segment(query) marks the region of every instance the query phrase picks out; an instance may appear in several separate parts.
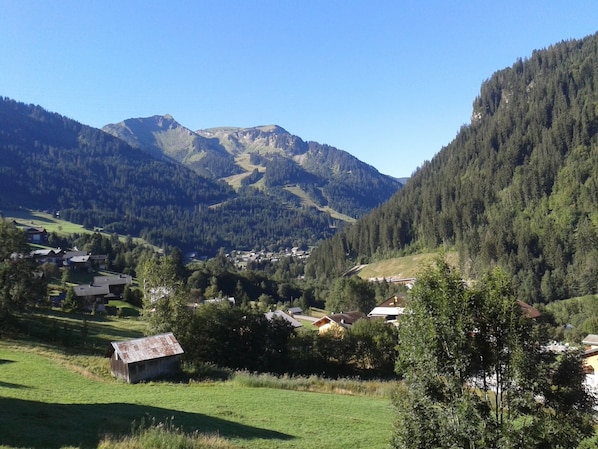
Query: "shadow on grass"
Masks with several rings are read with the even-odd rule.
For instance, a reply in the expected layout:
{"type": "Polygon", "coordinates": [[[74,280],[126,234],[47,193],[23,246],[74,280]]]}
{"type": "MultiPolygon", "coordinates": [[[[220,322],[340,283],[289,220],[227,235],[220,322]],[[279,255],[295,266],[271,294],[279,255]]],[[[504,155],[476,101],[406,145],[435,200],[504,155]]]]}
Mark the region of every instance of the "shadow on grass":
{"type": "Polygon", "coordinates": [[[0,381],[0,387],[14,389],[26,389],[31,388],[31,387],[24,385],[12,383],[8,382],[0,381]]]}
{"type": "Polygon", "coordinates": [[[287,440],[294,438],[290,435],[262,428],[250,426],[197,413],[176,411],[149,406],[121,403],[93,404],[57,404],[23,400],[11,398],[0,398],[0,446],[17,447],[26,447],[36,449],[56,449],[67,446],[78,447],[82,449],[96,448],[102,436],[108,434],[119,435],[130,434],[134,424],[149,423],[153,420],[157,423],[172,420],[173,425],[187,432],[197,431],[212,434],[225,438],[287,440]]]}

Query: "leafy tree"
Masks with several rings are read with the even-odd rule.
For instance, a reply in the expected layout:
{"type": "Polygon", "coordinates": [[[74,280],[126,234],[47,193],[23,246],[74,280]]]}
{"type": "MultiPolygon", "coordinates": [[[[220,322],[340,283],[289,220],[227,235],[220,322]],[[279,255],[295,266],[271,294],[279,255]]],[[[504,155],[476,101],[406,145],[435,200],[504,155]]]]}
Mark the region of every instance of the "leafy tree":
{"type": "Polygon", "coordinates": [[[149,324],[148,333],[174,332],[177,338],[182,338],[189,330],[189,320],[190,312],[187,306],[187,296],[183,286],[182,280],[177,277],[177,265],[175,260],[169,256],[159,257],[155,255],[146,259],[139,268],[139,277],[143,291],[143,298],[144,314],[149,324]]]}
{"type": "Polygon", "coordinates": [[[398,342],[398,328],[393,325],[389,325],[380,320],[367,320],[363,319],[354,323],[350,329],[349,335],[354,347],[353,351],[355,363],[358,368],[365,370],[371,370],[379,374],[388,375],[393,373],[398,354],[397,350],[398,342]]]}
{"type": "Polygon", "coordinates": [[[354,276],[349,278],[341,277],[336,280],[332,288],[326,301],[326,309],[334,312],[349,311],[360,311],[367,314],[372,310],[376,303],[375,289],[371,283],[358,277],[354,276]]]}
{"type": "Polygon", "coordinates": [[[545,337],[540,326],[522,314],[504,274],[499,270],[488,273],[472,287],[467,287],[458,271],[441,258],[421,273],[410,297],[410,314],[405,315],[401,325],[398,370],[404,377],[404,388],[396,394],[394,401],[398,414],[393,446],[397,448],[459,447],[468,448],[494,448],[511,447],[534,448],[552,447],[573,448],[586,437],[592,434],[592,400],[584,389],[582,363],[578,354],[570,353],[560,355],[544,350],[545,337]]]}

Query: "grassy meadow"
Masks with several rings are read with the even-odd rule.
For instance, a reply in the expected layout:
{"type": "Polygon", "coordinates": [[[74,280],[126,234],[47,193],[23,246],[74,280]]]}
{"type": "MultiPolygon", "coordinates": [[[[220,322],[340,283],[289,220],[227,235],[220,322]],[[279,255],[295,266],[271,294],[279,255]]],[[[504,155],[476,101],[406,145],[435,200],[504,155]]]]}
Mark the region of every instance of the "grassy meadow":
{"type": "MultiPolygon", "coordinates": [[[[393,414],[389,397],[393,384],[364,383],[353,380],[329,382],[306,379],[300,381],[241,373],[226,381],[192,382],[153,382],[130,385],[114,379],[109,375],[109,358],[91,354],[100,352],[97,347],[115,339],[132,338],[141,334],[142,322],[132,319],[103,318],[88,321],[89,338],[94,338],[95,352],[75,351],[26,340],[0,340],[0,448],[82,448],[115,447],[105,444],[107,434],[119,437],[131,435],[132,430],[144,423],[167,423],[186,433],[201,432],[226,443],[222,447],[245,448],[387,448],[392,432],[393,414]]],[[[46,316],[46,322],[55,319],[61,323],[68,322],[69,316],[46,316]]],[[[74,322],[70,324],[77,334],[82,324],[74,322]]],[[[194,447],[221,447],[215,444],[194,447]]]]}
{"type": "MultiPolygon", "coordinates": [[[[388,277],[411,278],[416,276],[426,264],[432,263],[439,253],[424,253],[394,258],[373,262],[365,266],[358,272],[358,276],[363,279],[367,279],[377,277],[388,277]]],[[[447,260],[452,266],[459,266],[459,256],[457,252],[446,252],[445,255],[447,260]]]]}
{"type": "MultiPolygon", "coordinates": [[[[33,211],[25,209],[17,210],[0,210],[0,216],[8,220],[15,220],[21,224],[25,225],[45,228],[48,233],[55,233],[60,236],[65,236],[79,234],[92,234],[98,230],[87,229],[81,225],[55,217],[54,215],[46,212],[37,211],[33,211]]],[[[151,246],[144,240],[138,237],[134,237],[133,240],[136,243],[151,246]]],[[[118,236],[124,240],[124,236],[118,236]]],[[[111,234],[102,233],[107,236],[111,234]]]]}

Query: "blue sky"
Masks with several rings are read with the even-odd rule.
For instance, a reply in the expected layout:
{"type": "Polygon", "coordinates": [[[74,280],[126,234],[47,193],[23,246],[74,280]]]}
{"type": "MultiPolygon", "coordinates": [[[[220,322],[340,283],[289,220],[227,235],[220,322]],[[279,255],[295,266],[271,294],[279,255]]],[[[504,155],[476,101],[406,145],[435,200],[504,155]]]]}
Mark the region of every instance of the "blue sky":
{"type": "Polygon", "coordinates": [[[96,127],[130,118],[168,113],[191,130],[222,126],[248,127],[275,123],[305,140],[312,140],[341,148],[389,175],[408,176],[454,138],[461,126],[470,122],[473,101],[478,94],[481,83],[495,72],[540,49],[563,40],[581,38],[598,31],[598,8],[595,1],[421,1],[252,0],[184,1],[60,1],[0,0],[0,95],[35,104],[96,127]]]}

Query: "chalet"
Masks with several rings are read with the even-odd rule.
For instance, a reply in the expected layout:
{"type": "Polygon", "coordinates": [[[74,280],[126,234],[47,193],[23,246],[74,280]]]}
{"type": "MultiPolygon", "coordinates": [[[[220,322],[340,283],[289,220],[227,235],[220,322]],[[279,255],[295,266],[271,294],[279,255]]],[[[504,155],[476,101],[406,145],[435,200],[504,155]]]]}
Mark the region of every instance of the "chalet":
{"type": "Polygon", "coordinates": [[[109,294],[113,295],[116,298],[121,298],[124,291],[125,285],[131,285],[133,280],[131,275],[120,274],[119,275],[107,276],[94,276],[93,281],[93,285],[108,285],[109,294]]]}
{"type": "Polygon", "coordinates": [[[594,334],[588,334],[582,342],[585,348],[583,355],[584,363],[584,369],[587,374],[598,375],[598,335],[594,334]]]}
{"type": "Polygon", "coordinates": [[[92,266],[93,267],[97,269],[104,270],[107,268],[108,264],[108,256],[104,254],[91,254],[89,259],[92,266]]]}
{"type": "Polygon", "coordinates": [[[84,251],[65,251],[63,257],[63,265],[73,269],[84,269],[86,270],[90,268],[90,257],[88,253],[84,251]]]}
{"type": "Polygon", "coordinates": [[[303,314],[303,309],[302,311],[301,307],[289,307],[287,311],[291,316],[295,315],[299,315],[303,314]]]}
{"type": "Polygon", "coordinates": [[[93,284],[84,284],[73,287],[76,297],[80,299],[84,310],[90,311],[101,312],[105,311],[104,305],[107,297],[110,293],[108,285],[97,285],[93,284]]]}
{"type": "Polygon", "coordinates": [[[581,343],[585,346],[590,348],[587,349],[597,349],[598,347],[598,335],[594,334],[588,334],[581,343]]]}
{"type": "Polygon", "coordinates": [[[344,312],[335,314],[327,315],[314,322],[313,325],[318,327],[319,334],[323,334],[329,332],[342,335],[348,329],[357,321],[366,317],[363,313],[356,311],[344,312]]]}
{"type": "Polygon", "coordinates": [[[184,351],[172,333],[158,335],[121,342],[111,342],[113,352],[110,361],[111,372],[113,376],[129,383],[135,383],[158,378],[172,376],[180,370],[180,358],[184,351]]]}
{"type": "Polygon", "coordinates": [[[278,310],[276,311],[272,311],[265,313],[266,318],[270,321],[274,319],[281,319],[286,321],[294,328],[302,327],[302,324],[294,318],[288,314],[283,312],[283,311],[278,310]]]}
{"type": "Polygon", "coordinates": [[[403,297],[395,295],[376,306],[372,311],[368,313],[368,318],[380,318],[389,323],[397,324],[398,317],[404,314],[406,309],[406,303],[403,297]]]}
{"type": "Polygon", "coordinates": [[[53,264],[57,266],[62,266],[64,251],[59,248],[55,249],[38,249],[31,251],[30,255],[36,262],[40,264],[49,263],[53,264]]]}

